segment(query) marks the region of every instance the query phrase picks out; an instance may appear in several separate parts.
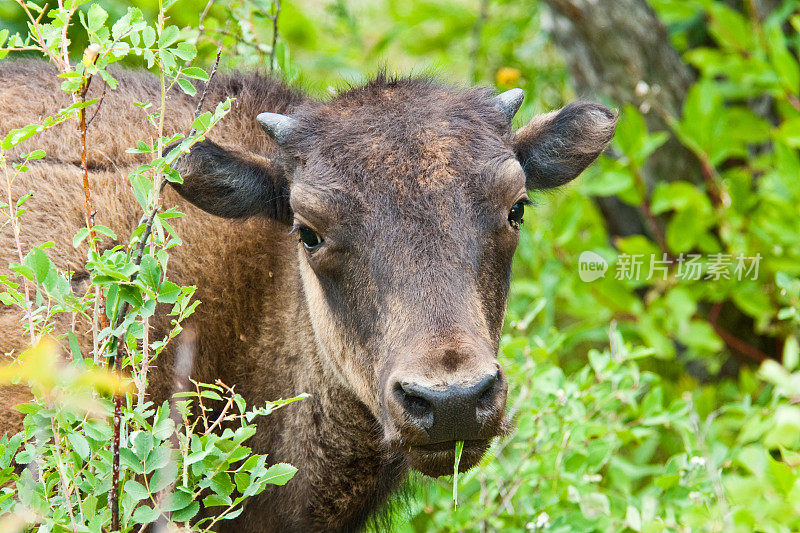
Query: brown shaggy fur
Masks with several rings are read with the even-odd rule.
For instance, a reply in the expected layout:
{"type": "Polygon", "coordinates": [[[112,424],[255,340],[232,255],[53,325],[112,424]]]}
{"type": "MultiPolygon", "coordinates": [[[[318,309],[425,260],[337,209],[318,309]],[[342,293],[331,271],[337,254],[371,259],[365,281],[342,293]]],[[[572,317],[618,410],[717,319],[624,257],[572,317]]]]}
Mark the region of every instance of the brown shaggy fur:
{"type": "MultiPolygon", "coordinates": [[[[574,178],[610,141],[616,118],[601,106],[583,103],[537,121],[516,137],[486,89],[457,90],[426,80],[378,79],[322,104],[261,75],[218,75],[209,90],[208,109],[228,95],[237,99],[230,115],[178,165],[186,181],[179,193],[167,187],[164,200],[188,215],[173,223],[185,244],[172,251],[168,274],[175,283],[197,285],[198,310],[188,323],[198,335],[193,378],[210,383],[217,378],[237,387],[251,405],[308,391],[313,396],[267,417],[253,441],[254,450],[300,468],[288,486],[270,489],[247,505],[243,514],[228,529],[238,531],[356,531],[385,502],[410,467],[432,475],[443,474],[452,463],[452,443],[436,441],[445,450],[430,450],[426,434],[410,422],[395,396],[397,384],[409,378],[432,387],[471,384],[477,376],[499,371],[496,356],[517,234],[506,218],[527,187],[553,187],[574,178]],[[265,111],[292,115],[298,123],[280,148],[256,125],[255,116],[265,111]],[[289,232],[292,220],[314,228],[326,241],[321,250],[308,253],[289,232]]],[[[124,151],[152,134],[142,110],[131,105],[135,101],[159,102],[156,80],[144,72],[116,71],[120,89],[108,92],[88,134],[89,164],[98,223],[114,228],[123,244],[141,217],[126,176],[142,159],[124,151]]],[[[51,240],[56,244],[50,255],[60,268],[84,277],[85,249],[73,250],[70,237],[84,224],[78,133],[73,120],[36,136],[19,150],[44,149],[48,155],[15,181],[14,198],[34,190],[22,227],[23,248],[51,240]]],[[[51,68],[39,62],[0,62],[0,133],[41,120],[71,103],[51,68]]],[[[479,460],[491,437],[504,430],[505,381],[500,370],[480,430],[471,436],[462,463],[469,468],[479,460]]],[[[196,104],[193,98],[173,93],[167,101],[166,133],[186,131],[196,104]]],[[[0,354],[26,346],[18,312],[0,307],[0,354]]],[[[20,419],[10,407],[27,397],[23,388],[0,389],[0,433],[17,431],[20,419]]],[[[172,351],[167,352],[152,375],[150,393],[156,402],[168,397],[172,386],[172,351]]],[[[0,274],[10,274],[6,264],[16,261],[11,228],[0,228],[0,274]]],[[[160,338],[170,324],[158,313],[150,338],[160,338]]],[[[79,324],[81,343],[89,346],[88,324],[79,324]]],[[[88,98],[99,97],[101,83],[93,83],[88,98]]]]}

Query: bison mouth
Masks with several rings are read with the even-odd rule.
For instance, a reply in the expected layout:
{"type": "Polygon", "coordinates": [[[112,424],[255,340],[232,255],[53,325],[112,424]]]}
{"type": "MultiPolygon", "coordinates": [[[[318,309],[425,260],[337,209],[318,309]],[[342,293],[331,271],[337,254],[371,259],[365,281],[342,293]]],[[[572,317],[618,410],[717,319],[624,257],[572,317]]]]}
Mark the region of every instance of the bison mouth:
{"type": "MultiPolygon", "coordinates": [[[[431,477],[438,477],[444,475],[452,475],[454,471],[456,441],[448,441],[430,444],[411,446],[406,449],[406,457],[411,468],[431,477]]],[[[465,441],[459,465],[459,472],[464,472],[476,466],[487,450],[490,443],[489,439],[465,441]]]]}

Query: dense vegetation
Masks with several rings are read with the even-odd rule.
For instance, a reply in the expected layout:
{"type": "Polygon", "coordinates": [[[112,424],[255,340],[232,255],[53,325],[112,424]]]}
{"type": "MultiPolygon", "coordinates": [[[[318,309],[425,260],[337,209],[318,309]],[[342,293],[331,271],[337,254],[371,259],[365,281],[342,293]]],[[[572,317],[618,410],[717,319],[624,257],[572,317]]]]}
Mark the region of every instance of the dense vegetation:
{"type": "MultiPolygon", "coordinates": [[[[670,33],[668,38],[697,78],[676,115],[661,106],[657,87],[636,79],[640,102],[603,102],[621,111],[614,147],[573,186],[540,197],[528,215],[517,255],[501,356],[510,380],[509,405],[516,429],[496,443],[481,465],[459,479],[458,506],[453,505],[452,480],[410,479],[411,496],[393,515],[396,531],[498,530],[585,531],[792,531],[800,529],[800,307],[800,64],[800,2],[773,2],[765,13],[753,8],[759,1],[649,0],[670,33]],[[612,196],[637,210],[646,230],[635,235],[615,233],[597,199],[612,196]],[[654,175],[648,170],[668,143],[680,143],[692,170],[681,176],[654,175]],[[587,258],[608,268],[604,276],[590,281],[579,267],[587,258]],[[655,113],[667,128],[649,132],[647,118],[655,113]]],[[[76,105],[42,126],[82,114],[81,83],[94,74],[113,84],[103,69],[114,61],[151,68],[171,90],[197,91],[206,75],[202,69],[182,67],[185,61],[207,70],[221,48],[221,68],[268,68],[319,96],[365,79],[385,65],[402,73],[429,73],[453,82],[524,88],[527,97],[516,123],[574,100],[568,69],[541,26],[551,16],[534,1],[319,2],[211,1],[202,15],[196,2],[164,2],[168,20],[159,19],[159,1],[141,1],[133,11],[121,0],[51,4],[41,44],[27,39],[26,12],[13,2],[0,5],[0,46],[60,50],[60,21],[72,11],[71,60],[64,88],[76,94],[76,105]],[[98,45],[98,58],[82,56],[90,42],[98,45]]],[[[50,530],[98,530],[111,524],[112,514],[106,505],[114,456],[105,444],[115,431],[114,401],[104,395],[117,381],[101,371],[106,358],[80,354],[69,336],[62,343],[73,350],[72,372],[44,372],[53,365],[53,349],[41,344],[3,371],[2,378],[31,380],[39,396],[25,407],[27,433],[0,440],[0,520],[42,524],[50,530]],[[17,476],[12,463],[37,465],[17,476]]],[[[242,398],[220,385],[199,387],[174,405],[153,406],[133,392],[120,402],[116,427],[122,426],[121,528],[127,531],[163,516],[182,523],[197,513],[200,492],[230,518],[243,498],[292,477],[291,466],[269,464],[242,447],[259,418],[278,405],[246,407],[242,398]],[[180,424],[205,403],[231,399],[229,415],[242,429],[219,433],[213,420],[180,424]]],[[[132,148],[152,154],[153,162],[131,178],[144,218],[130,245],[99,254],[90,244],[115,229],[101,227],[77,235],[74,243],[87,249],[94,290],[75,296],[47,257],[47,245],[24,251],[0,299],[27,311],[32,341],[44,338],[56,313],[92,313],[99,294],[109,303],[108,327],[98,328],[96,346],[127,347],[117,361],[133,372],[135,386],[144,387],[148,357],[156,356],[168,339],[153,339],[141,350],[142,329],[156,300],[175,303],[176,322],[192,313],[191,290],[166,280],[166,256],[179,237],[172,235],[168,219],[178,213],[159,210],[160,182],[177,178],[167,165],[225,115],[226,107],[198,119],[179,148],[166,155],[162,148],[174,140],[158,130],[158,114],[170,112],[156,107],[152,118],[157,143],[132,148]]],[[[26,166],[3,156],[38,129],[18,132],[1,131],[0,168],[7,178],[26,166]]],[[[24,212],[24,197],[1,205],[11,228],[37,213],[24,212]]]]}

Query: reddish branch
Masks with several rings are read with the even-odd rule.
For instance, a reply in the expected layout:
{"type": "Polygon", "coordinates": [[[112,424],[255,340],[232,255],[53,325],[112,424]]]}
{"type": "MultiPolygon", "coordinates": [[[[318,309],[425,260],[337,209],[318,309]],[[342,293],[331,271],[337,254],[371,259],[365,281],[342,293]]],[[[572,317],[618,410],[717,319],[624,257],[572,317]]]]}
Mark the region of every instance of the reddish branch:
{"type": "Polygon", "coordinates": [[[744,355],[750,359],[759,363],[771,358],[769,356],[731,333],[718,324],[718,321],[722,306],[721,301],[714,304],[708,316],[708,320],[714,330],[717,334],[729,348],[738,352],[744,355]]]}
{"type": "MultiPolygon", "coordinates": [[[[98,253],[94,220],[96,212],[94,208],[88,172],[87,149],[86,139],[87,125],[85,107],[80,107],[79,112],[79,125],[81,148],[81,161],[83,173],[83,181],[86,221],[89,232],[90,246],[93,252],[98,253]]],[[[84,76],[77,93],[77,98],[80,103],[85,103],[87,93],[92,80],[92,75],[84,76]]],[[[99,303],[99,323],[102,330],[108,326],[108,320],[106,316],[106,305],[105,298],[102,293],[98,293],[99,303]]],[[[84,63],[94,64],[98,56],[99,49],[95,45],[91,45],[84,54],[84,63]]]]}
{"type": "Polygon", "coordinates": [[[795,96],[789,93],[787,93],[787,98],[789,102],[796,110],[800,111],[800,100],[795,96]]]}
{"type": "Polygon", "coordinates": [[[640,207],[648,227],[657,243],[663,252],[668,254],[671,260],[672,258],[669,253],[664,232],[657,218],[652,211],[650,201],[647,197],[645,197],[640,207]]]}
{"type": "Polygon", "coordinates": [[[701,172],[710,198],[714,206],[720,206],[722,203],[720,189],[715,178],[716,174],[714,169],[711,163],[705,155],[706,154],[698,154],[698,158],[701,166],[701,172]]]}
{"type": "MultiPolygon", "coordinates": [[[[119,391],[114,392],[114,434],[112,448],[112,488],[110,498],[110,506],[112,518],[111,531],[118,531],[120,527],[119,520],[119,503],[118,499],[119,485],[119,471],[120,467],[119,458],[121,423],[121,395],[119,391]]],[[[83,174],[83,182],[86,222],[89,231],[90,247],[95,254],[99,254],[94,227],[94,217],[96,212],[94,208],[88,172],[87,150],[86,139],[87,125],[85,107],[80,107],[79,112],[79,124],[81,147],[81,159],[83,174]]],[[[99,304],[98,309],[98,319],[101,330],[107,329],[109,323],[106,314],[106,300],[101,291],[98,291],[99,304]]],[[[91,75],[84,77],[77,93],[78,102],[85,103],[87,93],[92,79],[91,75]]],[[[97,51],[90,47],[83,57],[93,64],[97,57],[97,51]]],[[[118,360],[114,368],[115,372],[119,372],[120,368],[118,360]]]]}
{"type": "Polygon", "coordinates": [[[629,166],[632,173],[637,190],[642,198],[639,208],[646,222],[646,223],[661,251],[667,254],[671,262],[675,261],[669,252],[664,232],[660,224],[658,219],[652,211],[649,193],[645,180],[640,171],[635,165],[631,164],[629,166]]]}

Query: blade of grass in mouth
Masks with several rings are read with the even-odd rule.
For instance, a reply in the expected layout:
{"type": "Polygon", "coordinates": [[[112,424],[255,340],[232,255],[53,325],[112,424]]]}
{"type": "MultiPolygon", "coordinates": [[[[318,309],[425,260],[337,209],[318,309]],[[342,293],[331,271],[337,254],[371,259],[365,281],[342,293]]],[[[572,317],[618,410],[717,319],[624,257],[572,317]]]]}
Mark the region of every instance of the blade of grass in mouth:
{"type": "Polygon", "coordinates": [[[458,480],[459,466],[461,457],[463,450],[464,445],[464,441],[457,441],[455,445],[454,471],[453,484],[453,500],[454,508],[457,508],[458,486],[458,480]]]}

